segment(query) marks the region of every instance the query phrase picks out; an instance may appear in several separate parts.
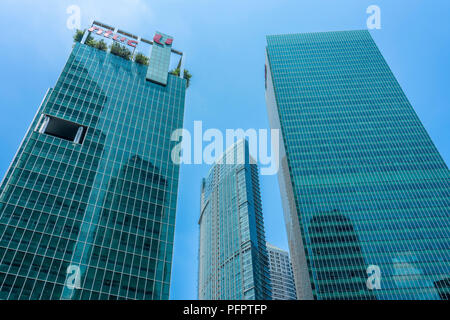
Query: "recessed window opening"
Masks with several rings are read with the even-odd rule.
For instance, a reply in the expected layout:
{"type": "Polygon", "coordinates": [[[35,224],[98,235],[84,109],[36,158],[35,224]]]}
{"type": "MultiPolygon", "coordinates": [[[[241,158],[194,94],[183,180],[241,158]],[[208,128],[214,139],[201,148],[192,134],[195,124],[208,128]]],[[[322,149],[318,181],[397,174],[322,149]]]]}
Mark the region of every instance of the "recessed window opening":
{"type": "Polygon", "coordinates": [[[39,132],[63,139],[69,141],[80,144],[82,144],[86,135],[87,127],[70,121],[65,120],[55,117],[46,115],[43,119],[39,129],[39,132]]]}

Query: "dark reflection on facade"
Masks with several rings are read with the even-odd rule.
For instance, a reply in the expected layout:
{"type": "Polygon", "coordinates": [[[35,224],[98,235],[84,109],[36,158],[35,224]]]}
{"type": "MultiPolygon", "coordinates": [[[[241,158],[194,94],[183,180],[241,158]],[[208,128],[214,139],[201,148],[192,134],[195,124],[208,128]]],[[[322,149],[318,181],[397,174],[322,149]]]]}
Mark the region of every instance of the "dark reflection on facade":
{"type": "Polygon", "coordinates": [[[439,295],[442,300],[450,300],[450,278],[446,278],[435,282],[435,288],[436,288],[439,295]]]}
{"type": "Polygon", "coordinates": [[[337,210],[326,213],[321,213],[311,219],[308,229],[310,243],[310,247],[312,254],[308,257],[311,261],[314,271],[311,276],[317,279],[316,284],[316,292],[321,295],[324,299],[375,299],[373,293],[368,290],[366,285],[367,277],[366,270],[367,268],[358,238],[351,221],[337,210]],[[346,297],[341,294],[342,290],[346,292],[346,297]]]}
{"type": "MultiPolygon", "coordinates": [[[[82,288],[100,290],[118,296],[126,296],[134,293],[143,298],[152,297],[153,291],[155,274],[157,266],[156,259],[159,249],[159,242],[154,240],[160,238],[162,219],[165,213],[164,203],[166,198],[167,180],[159,174],[158,168],[148,161],[144,160],[140,156],[134,155],[121,168],[118,174],[110,180],[91,249],[89,264],[82,288]]],[[[77,291],[75,298],[87,298],[90,293],[77,291]]]]}

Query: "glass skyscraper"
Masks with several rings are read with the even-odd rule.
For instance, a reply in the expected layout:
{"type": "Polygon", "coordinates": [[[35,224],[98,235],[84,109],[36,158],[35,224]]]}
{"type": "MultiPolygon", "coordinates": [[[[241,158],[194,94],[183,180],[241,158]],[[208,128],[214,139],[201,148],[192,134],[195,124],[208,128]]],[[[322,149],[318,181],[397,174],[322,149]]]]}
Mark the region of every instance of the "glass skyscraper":
{"type": "Polygon", "coordinates": [[[296,292],[293,273],[290,258],[288,252],[268,243],[267,244],[267,248],[269,260],[272,295],[272,300],[296,300],[296,292]]]}
{"type": "Polygon", "coordinates": [[[271,299],[271,292],[268,262],[257,165],[250,159],[248,143],[246,139],[241,139],[227,150],[221,158],[212,166],[206,179],[203,179],[201,187],[201,212],[199,222],[200,232],[199,243],[198,299],[203,300],[264,300],[271,299]]]}
{"type": "Polygon", "coordinates": [[[158,44],[127,33],[112,37],[118,30],[97,22],[91,33],[123,44],[123,48],[130,44],[146,42],[164,50],[155,58],[153,53],[147,66],[86,44],[86,33],[81,42],[76,42],[64,68],[54,88],[49,89],[1,185],[0,192],[0,299],[168,299],[173,247],[179,168],[171,160],[171,150],[175,142],[169,141],[172,131],[183,126],[183,121],[186,80],[168,73],[167,55],[171,54],[171,40],[164,34],[158,44]],[[159,70],[158,78],[152,78],[151,69],[159,70]],[[166,79],[159,75],[166,72],[166,79]]]}
{"type": "Polygon", "coordinates": [[[281,166],[279,178],[298,299],[437,299],[449,297],[450,252],[450,172],[367,30],[267,36],[266,59],[266,100],[271,126],[281,130],[281,166]]]}

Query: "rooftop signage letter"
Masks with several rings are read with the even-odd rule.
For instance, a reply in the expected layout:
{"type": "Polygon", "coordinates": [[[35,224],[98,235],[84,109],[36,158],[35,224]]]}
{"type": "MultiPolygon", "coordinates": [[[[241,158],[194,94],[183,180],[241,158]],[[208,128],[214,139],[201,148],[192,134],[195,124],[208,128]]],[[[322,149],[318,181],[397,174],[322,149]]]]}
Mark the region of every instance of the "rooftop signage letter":
{"type": "Polygon", "coordinates": [[[105,38],[110,38],[111,35],[113,35],[111,39],[115,41],[121,42],[124,43],[126,42],[128,46],[134,47],[134,48],[138,45],[138,41],[134,40],[130,40],[118,34],[113,34],[115,33],[111,30],[107,30],[106,33],[104,30],[97,26],[93,26],[87,30],[90,32],[94,32],[95,30],[97,35],[102,35],[102,33],[105,38]]]}
{"type": "MultiPolygon", "coordinates": [[[[156,34],[153,39],[154,42],[161,45],[165,45],[161,42],[162,38],[162,35],[160,34],[156,34]]],[[[165,42],[166,45],[171,45],[173,42],[173,38],[167,38],[167,40],[165,42]]]]}

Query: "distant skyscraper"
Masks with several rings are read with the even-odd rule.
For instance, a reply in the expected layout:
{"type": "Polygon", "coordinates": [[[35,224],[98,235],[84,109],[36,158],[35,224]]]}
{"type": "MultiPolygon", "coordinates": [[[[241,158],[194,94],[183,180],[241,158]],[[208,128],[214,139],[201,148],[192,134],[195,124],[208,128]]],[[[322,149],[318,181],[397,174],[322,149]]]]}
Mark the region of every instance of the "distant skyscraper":
{"type": "Polygon", "coordinates": [[[267,36],[266,54],[266,98],[271,127],[281,129],[281,167],[279,178],[298,299],[436,299],[447,296],[450,268],[450,172],[407,99],[368,31],[348,31],[267,36]]]}
{"type": "Polygon", "coordinates": [[[201,188],[201,212],[199,222],[200,232],[199,253],[198,298],[209,300],[258,300],[271,299],[271,293],[266,245],[257,164],[250,164],[248,142],[241,140],[228,149],[224,154],[210,170],[207,178],[203,180],[201,188]],[[247,159],[239,162],[238,159],[247,159]]]}
{"type": "Polygon", "coordinates": [[[270,275],[272,291],[272,300],[296,300],[296,292],[293,273],[291,263],[288,252],[267,243],[267,248],[269,260],[270,271],[270,275]]]}
{"type": "Polygon", "coordinates": [[[129,60],[134,47],[143,42],[148,44],[152,42],[124,32],[119,35],[117,29],[95,22],[87,42],[87,32],[81,42],[76,42],[65,66],[54,88],[48,91],[0,187],[0,299],[168,299],[172,259],[179,167],[171,162],[171,152],[174,142],[169,141],[172,131],[182,127],[186,83],[184,79],[168,74],[168,61],[172,50],[170,37],[156,34],[149,66],[129,60]],[[116,41],[112,53],[100,50],[95,45],[94,35],[105,41],[116,41]],[[124,45],[117,47],[117,41],[124,45]]]}

